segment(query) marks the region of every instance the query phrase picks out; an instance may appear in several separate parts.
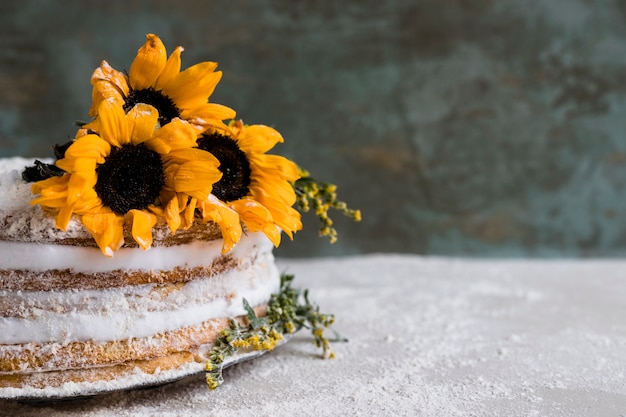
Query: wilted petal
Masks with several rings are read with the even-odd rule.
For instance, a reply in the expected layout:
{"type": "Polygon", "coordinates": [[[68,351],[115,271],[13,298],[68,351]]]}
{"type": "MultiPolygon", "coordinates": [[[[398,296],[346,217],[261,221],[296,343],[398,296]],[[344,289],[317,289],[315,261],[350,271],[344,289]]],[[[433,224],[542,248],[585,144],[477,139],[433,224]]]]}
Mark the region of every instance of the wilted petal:
{"type": "Polygon", "coordinates": [[[170,56],[166,63],[155,84],[155,90],[162,90],[166,86],[171,83],[180,72],[181,64],[181,54],[185,49],[179,45],[175,50],[170,56]]]}
{"type": "Polygon", "coordinates": [[[157,79],[163,70],[166,64],[166,50],[160,38],[153,34],[147,34],[145,44],[139,49],[136,57],[130,67],[129,76],[131,89],[138,90],[146,89],[155,85],[157,79]]]}
{"type": "Polygon", "coordinates": [[[142,249],[146,250],[150,248],[153,242],[152,229],[157,224],[157,217],[153,214],[143,210],[130,209],[126,215],[128,221],[132,223],[131,232],[134,239],[142,249]]]}
{"type": "Polygon", "coordinates": [[[98,246],[105,255],[109,257],[113,256],[114,252],[122,246],[124,242],[123,237],[123,226],[124,220],[123,216],[116,214],[105,207],[100,210],[90,212],[82,216],[81,220],[83,225],[91,234],[94,238],[98,246]]]}

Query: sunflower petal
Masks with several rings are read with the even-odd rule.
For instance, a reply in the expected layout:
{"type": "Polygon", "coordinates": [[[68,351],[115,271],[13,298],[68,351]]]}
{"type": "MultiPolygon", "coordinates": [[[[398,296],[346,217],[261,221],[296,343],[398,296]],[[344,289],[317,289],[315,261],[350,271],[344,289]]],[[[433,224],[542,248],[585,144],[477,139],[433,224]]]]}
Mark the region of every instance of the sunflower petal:
{"type": "Polygon", "coordinates": [[[123,237],[123,229],[124,217],[115,213],[109,209],[104,207],[97,211],[91,211],[82,216],[81,221],[84,226],[91,234],[94,238],[98,246],[107,257],[112,257],[114,252],[122,246],[124,242],[123,237]]]}
{"type": "Polygon", "coordinates": [[[129,89],[128,80],[125,74],[114,69],[105,61],[102,61],[101,65],[93,72],[91,77],[92,91],[92,104],[89,112],[89,116],[93,117],[97,116],[99,105],[103,100],[113,100],[123,105],[125,97],[129,95],[129,89]]]}
{"type": "Polygon", "coordinates": [[[149,140],[145,142],[147,147],[163,155],[167,154],[172,150],[190,148],[195,147],[197,134],[195,129],[188,123],[178,118],[174,118],[171,122],[156,130],[153,137],[149,140]]]}
{"type": "Polygon", "coordinates": [[[110,154],[111,149],[110,144],[96,135],[91,134],[80,137],[69,146],[64,155],[64,158],[56,161],[56,166],[68,172],[95,171],[96,165],[104,163],[106,156],[110,154]]]}
{"type": "Polygon", "coordinates": [[[232,136],[229,127],[223,122],[226,120],[231,119],[236,116],[236,112],[228,107],[214,103],[204,103],[204,104],[181,111],[181,118],[188,121],[197,130],[197,134],[200,135],[208,130],[215,131],[220,131],[229,136],[232,136]]]}
{"type": "Polygon", "coordinates": [[[129,143],[130,139],[128,123],[126,119],[124,111],[122,107],[112,102],[104,100],[100,105],[98,111],[99,117],[99,136],[113,146],[120,147],[129,143]]]}
{"type": "Polygon", "coordinates": [[[89,179],[79,175],[70,175],[67,187],[68,193],[67,201],[69,205],[75,205],[80,202],[81,209],[88,205],[87,202],[97,196],[93,188],[97,179],[96,173],[94,171],[89,179]]]}
{"type": "Polygon", "coordinates": [[[236,116],[236,112],[229,107],[215,103],[204,103],[204,104],[188,109],[181,111],[181,118],[188,120],[193,120],[199,122],[206,120],[228,120],[233,118],[236,116]]]}
{"type": "Polygon", "coordinates": [[[126,115],[130,131],[130,140],[132,144],[137,145],[151,139],[156,128],[159,115],[157,109],[150,105],[142,103],[137,103],[126,115]]]}
{"type": "Polygon", "coordinates": [[[184,223],[183,228],[186,229],[190,228],[194,224],[195,211],[197,204],[197,198],[191,198],[183,211],[183,217],[184,223]]]}
{"type": "Polygon", "coordinates": [[[172,179],[171,183],[175,191],[185,193],[192,197],[202,200],[207,199],[212,189],[213,184],[220,180],[222,174],[218,169],[214,169],[203,161],[191,161],[179,165],[172,179]]]}
{"type": "Polygon", "coordinates": [[[249,125],[251,126],[246,126],[241,135],[236,138],[242,149],[249,152],[264,153],[273,148],[278,143],[285,142],[281,134],[273,128],[263,125],[249,125]]]}
{"type": "Polygon", "coordinates": [[[165,210],[165,215],[166,221],[173,235],[181,225],[182,221],[180,215],[179,205],[178,198],[171,198],[167,204],[165,210]]]}
{"type": "Polygon", "coordinates": [[[205,222],[211,221],[217,224],[221,230],[223,240],[222,253],[230,251],[239,241],[243,232],[238,214],[215,198],[214,196],[210,196],[209,199],[199,202],[202,217],[205,222]]]}
{"type": "Polygon", "coordinates": [[[112,101],[120,106],[124,105],[126,94],[122,93],[116,85],[106,80],[101,80],[93,83],[92,94],[92,103],[88,114],[92,117],[97,116],[98,109],[102,101],[112,101]]]}
{"type": "Polygon", "coordinates": [[[262,178],[255,177],[249,188],[252,195],[259,201],[258,198],[271,198],[281,202],[283,205],[292,206],[296,201],[296,195],[294,190],[289,182],[277,180],[274,177],[262,178]]]}
{"type": "Polygon", "coordinates": [[[157,217],[153,214],[143,210],[131,209],[126,213],[126,221],[132,222],[131,232],[134,239],[144,251],[151,247],[153,240],[152,229],[157,222],[157,217]]]}
{"type": "Polygon", "coordinates": [[[296,164],[284,157],[279,155],[263,154],[254,154],[254,153],[248,156],[248,160],[255,166],[259,173],[268,177],[293,182],[300,178],[300,173],[296,164]]]}
{"type": "Polygon", "coordinates": [[[168,85],[163,88],[163,93],[168,96],[182,109],[193,107],[207,102],[220,80],[222,76],[221,71],[213,72],[218,64],[214,62],[202,62],[186,69],[178,74],[168,85]]]}
{"type": "Polygon", "coordinates": [[[58,209],[66,205],[67,201],[67,197],[66,193],[64,194],[60,193],[56,193],[53,195],[44,196],[42,195],[30,201],[30,205],[36,205],[38,204],[45,208],[58,209]]]}
{"type": "Polygon", "coordinates": [[[66,203],[60,208],[56,218],[55,226],[60,230],[65,231],[74,212],[72,205],[66,203]]]}
{"type": "MultiPolygon", "coordinates": [[[[31,185],[31,194],[42,194],[42,196],[51,196],[55,198],[58,195],[67,195],[67,185],[70,176],[66,174],[66,175],[55,177],[51,177],[47,179],[36,182],[31,185]]],[[[30,202],[31,205],[40,204],[40,202],[36,199],[30,202]]]]}
{"type": "Polygon", "coordinates": [[[302,228],[301,217],[300,212],[299,212],[279,199],[267,193],[263,188],[253,187],[251,191],[253,198],[268,209],[272,215],[272,216],[276,225],[278,225],[291,239],[294,233],[302,228]]]}
{"type": "Polygon", "coordinates": [[[162,71],[158,77],[155,84],[155,90],[161,90],[175,79],[176,76],[180,73],[181,63],[181,54],[185,49],[179,45],[170,56],[167,61],[162,71]]]}
{"type": "Polygon", "coordinates": [[[237,212],[248,230],[255,232],[262,231],[270,240],[278,248],[281,239],[280,234],[280,229],[277,227],[269,210],[257,202],[250,198],[245,198],[228,203],[227,205],[237,212]]]}
{"type": "Polygon", "coordinates": [[[145,43],[139,50],[130,68],[129,75],[131,89],[138,90],[146,89],[153,86],[166,65],[166,52],[165,47],[159,37],[153,34],[147,34],[145,43]]]}
{"type": "Polygon", "coordinates": [[[100,66],[92,73],[91,82],[93,86],[100,81],[105,81],[109,83],[117,89],[118,93],[125,97],[128,95],[129,91],[128,79],[125,74],[112,68],[106,61],[102,61],[100,66]]]}
{"type": "Polygon", "coordinates": [[[172,163],[180,165],[180,164],[191,161],[202,161],[204,164],[211,165],[211,169],[215,168],[216,169],[220,164],[218,159],[214,155],[207,151],[197,148],[189,148],[185,149],[179,149],[173,150],[165,156],[166,163],[172,163]]]}
{"type": "Polygon", "coordinates": [[[45,208],[57,210],[56,227],[65,231],[73,214],[82,214],[97,207],[101,206],[101,201],[95,192],[92,187],[95,181],[87,181],[82,176],[66,174],[60,177],[54,177],[34,183],[31,187],[32,194],[40,194],[30,202],[31,205],[38,204],[45,208]]]}

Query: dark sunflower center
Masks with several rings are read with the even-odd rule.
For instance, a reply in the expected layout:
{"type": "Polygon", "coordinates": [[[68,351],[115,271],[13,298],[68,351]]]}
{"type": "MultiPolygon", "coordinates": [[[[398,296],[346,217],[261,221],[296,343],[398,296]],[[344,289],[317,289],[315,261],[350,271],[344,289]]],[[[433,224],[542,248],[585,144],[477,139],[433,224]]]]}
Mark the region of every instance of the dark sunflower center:
{"type": "Polygon", "coordinates": [[[138,103],[143,103],[151,105],[157,109],[159,114],[159,123],[162,126],[170,122],[174,118],[180,116],[180,112],[171,98],[159,91],[155,90],[151,87],[146,89],[136,90],[131,90],[128,96],[125,100],[123,107],[126,113],[138,103]]]}
{"type": "Polygon", "coordinates": [[[165,178],[160,155],[142,144],[140,145],[126,145],[120,148],[112,147],[111,153],[106,159],[104,163],[96,168],[97,182],[94,188],[104,205],[109,207],[114,211],[122,215],[133,209],[143,209],[155,202],[164,185],[165,178]]]}
{"type": "Polygon", "coordinates": [[[212,193],[221,200],[227,202],[234,201],[248,195],[251,181],[251,170],[249,162],[244,152],[240,149],[235,141],[229,137],[216,133],[208,135],[203,135],[198,141],[198,147],[213,154],[220,162],[219,170],[222,172],[222,177],[219,182],[213,185],[213,189],[212,193]]]}

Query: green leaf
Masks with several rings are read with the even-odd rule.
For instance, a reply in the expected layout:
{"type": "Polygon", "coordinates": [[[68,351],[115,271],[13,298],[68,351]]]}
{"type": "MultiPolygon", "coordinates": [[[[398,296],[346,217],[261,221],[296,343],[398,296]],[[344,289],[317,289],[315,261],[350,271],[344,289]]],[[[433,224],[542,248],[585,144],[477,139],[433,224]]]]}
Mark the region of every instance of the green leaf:
{"type": "Polygon", "coordinates": [[[263,318],[259,318],[254,310],[250,305],[248,301],[244,297],[243,302],[244,308],[247,312],[247,317],[250,322],[250,327],[253,329],[259,329],[267,323],[267,319],[263,318]]]}
{"type": "MultiPolygon", "coordinates": [[[[283,274],[281,278],[280,292],[271,295],[265,317],[259,317],[247,300],[243,298],[243,305],[247,315],[247,324],[243,325],[235,320],[231,320],[230,328],[222,330],[221,335],[216,341],[206,364],[206,379],[209,389],[213,390],[223,383],[222,369],[225,358],[233,356],[241,349],[264,350],[272,350],[282,338],[284,334],[291,333],[301,328],[306,328],[311,331],[315,344],[323,350],[322,358],[334,358],[330,344],[330,340],[324,335],[324,329],[329,329],[335,316],[319,313],[319,307],[310,303],[308,290],[301,291],[290,286],[295,276],[283,274]],[[303,298],[303,304],[299,298],[303,298]]],[[[335,331],[335,341],[348,341],[335,331]]]]}

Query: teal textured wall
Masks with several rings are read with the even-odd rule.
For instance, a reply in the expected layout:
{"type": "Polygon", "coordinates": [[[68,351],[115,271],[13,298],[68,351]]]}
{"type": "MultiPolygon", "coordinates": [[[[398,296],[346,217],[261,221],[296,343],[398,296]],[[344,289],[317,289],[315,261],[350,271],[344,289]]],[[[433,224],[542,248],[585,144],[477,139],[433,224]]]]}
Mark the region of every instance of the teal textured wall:
{"type": "Polygon", "coordinates": [[[277,150],[312,171],[318,177],[338,184],[341,197],[364,213],[361,224],[337,217],[339,241],[334,246],[316,236],[316,218],[305,215],[305,231],[279,249],[279,256],[338,255],[378,252],[404,252],[447,255],[488,256],[619,256],[626,252],[626,2],[481,0],[300,1],[270,0],[252,1],[47,1],[25,0],[0,4],[0,155],[48,156],[52,144],[65,141],[74,132],[73,121],[86,119],[90,101],[89,76],[104,58],[117,69],[127,69],[148,32],[159,34],[169,51],[183,44],[183,67],[205,60],[218,61],[224,76],[212,99],[234,108],[245,122],[271,124],[287,139],[277,150]]]}

